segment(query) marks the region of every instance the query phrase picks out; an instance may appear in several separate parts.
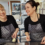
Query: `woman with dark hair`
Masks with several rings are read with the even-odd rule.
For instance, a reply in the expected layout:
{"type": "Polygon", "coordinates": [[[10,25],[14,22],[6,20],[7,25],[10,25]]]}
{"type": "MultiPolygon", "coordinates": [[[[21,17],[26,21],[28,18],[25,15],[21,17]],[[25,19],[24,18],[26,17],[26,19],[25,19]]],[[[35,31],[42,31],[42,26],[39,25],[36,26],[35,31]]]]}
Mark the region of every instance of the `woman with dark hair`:
{"type": "MultiPolygon", "coordinates": [[[[4,6],[0,4],[0,40],[1,38],[5,39],[10,40],[14,38],[16,39],[17,34],[19,30],[18,26],[15,19],[14,18],[14,17],[10,15],[6,15],[6,12],[4,6]]],[[[12,43],[9,45],[13,44],[11,45],[15,45],[15,42],[14,44],[12,43]]]]}
{"type": "Polygon", "coordinates": [[[45,44],[45,22],[44,18],[45,20],[45,15],[41,14],[38,14],[36,13],[38,5],[39,5],[39,3],[34,1],[35,0],[30,0],[29,2],[28,0],[25,6],[25,9],[28,16],[25,20],[24,23],[25,30],[26,40],[31,42],[29,43],[32,45],[38,45],[45,44]],[[30,37],[29,35],[30,32],[30,37]]]}

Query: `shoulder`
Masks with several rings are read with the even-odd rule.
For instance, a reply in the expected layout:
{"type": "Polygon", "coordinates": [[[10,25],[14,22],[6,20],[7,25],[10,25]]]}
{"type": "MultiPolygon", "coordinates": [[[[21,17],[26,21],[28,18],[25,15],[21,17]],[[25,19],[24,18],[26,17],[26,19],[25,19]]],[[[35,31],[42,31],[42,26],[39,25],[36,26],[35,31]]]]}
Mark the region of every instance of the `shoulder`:
{"type": "Polygon", "coordinates": [[[29,20],[30,19],[29,15],[25,20],[29,20]]]}
{"type": "Polygon", "coordinates": [[[9,17],[12,18],[14,17],[11,15],[7,15],[8,19],[9,17]]]}
{"type": "Polygon", "coordinates": [[[13,19],[15,18],[11,15],[7,15],[7,18],[9,19],[13,19]]]}
{"type": "Polygon", "coordinates": [[[40,14],[40,17],[45,18],[45,14],[40,14]]]}
{"type": "Polygon", "coordinates": [[[43,23],[45,22],[45,14],[40,14],[40,22],[43,23]]]}
{"type": "Polygon", "coordinates": [[[40,17],[43,21],[45,18],[45,14],[40,14],[40,17]]]}
{"type": "Polygon", "coordinates": [[[26,23],[28,23],[30,18],[29,16],[23,21],[26,23]]]}

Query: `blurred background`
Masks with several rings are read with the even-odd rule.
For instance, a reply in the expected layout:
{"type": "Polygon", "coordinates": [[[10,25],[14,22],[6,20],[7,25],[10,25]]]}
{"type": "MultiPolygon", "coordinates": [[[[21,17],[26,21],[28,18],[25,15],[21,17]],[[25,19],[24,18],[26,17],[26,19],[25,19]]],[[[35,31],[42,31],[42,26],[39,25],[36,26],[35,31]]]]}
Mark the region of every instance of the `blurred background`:
{"type": "MultiPolygon", "coordinates": [[[[6,13],[6,15],[11,15],[15,17],[13,18],[15,18],[17,23],[19,26],[19,28],[24,28],[24,21],[27,16],[26,12],[25,11],[25,3],[29,0],[0,0],[0,4],[1,4],[5,7],[6,13]]],[[[45,14],[45,0],[35,0],[35,1],[40,3],[40,4],[37,9],[37,13],[44,14],[45,14]]]]}
{"type": "MultiPolygon", "coordinates": [[[[17,36],[22,38],[19,39],[19,43],[21,40],[22,42],[27,40],[26,39],[25,37],[26,37],[24,33],[25,29],[24,31],[24,22],[25,18],[27,18],[28,17],[25,11],[25,3],[29,0],[0,0],[0,4],[1,4],[5,7],[6,13],[6,15],[11,15],[15,18],[17,23],[19,27],[19,31],[17,35],[19,35],[17,36]]],[[[45,14],[45,0],[35,0],[35,1],[40,3],[40,4],[37,9],[37,13],[44,14],[45,14]]],[[[22,45],[25,45],[25,43],[22,43],[22,45]]]]}

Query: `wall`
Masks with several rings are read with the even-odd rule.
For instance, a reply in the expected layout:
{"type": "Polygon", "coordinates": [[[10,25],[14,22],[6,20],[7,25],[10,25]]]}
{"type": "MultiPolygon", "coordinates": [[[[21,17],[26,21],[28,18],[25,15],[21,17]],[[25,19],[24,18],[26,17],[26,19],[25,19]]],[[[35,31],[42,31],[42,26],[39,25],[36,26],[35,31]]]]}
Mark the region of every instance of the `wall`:
{"type": "Polygon", "coordinates": [[[10,5],[10,1],[21,1],[19,0],[0,0],[0,4],[2,4],[6,10],[6,15],[10,15],[9,14],[11,15],[11,10],[10,5]],[[8,1],[9,3],[9,8],[8,5],[8,1]]]}

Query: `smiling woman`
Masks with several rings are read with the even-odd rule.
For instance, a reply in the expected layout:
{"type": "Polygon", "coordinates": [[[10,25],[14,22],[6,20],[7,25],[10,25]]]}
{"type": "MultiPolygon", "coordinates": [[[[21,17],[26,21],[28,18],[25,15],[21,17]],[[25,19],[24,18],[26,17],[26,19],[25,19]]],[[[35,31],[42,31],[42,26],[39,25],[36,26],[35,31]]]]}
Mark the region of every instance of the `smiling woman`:
{"type": "MultiPolygon", "coordinates": [[[[17,25],[16,21],[12,15],[6,15],[6,12],[4,6],[0,4],[0,33],[1,33],[0,38],[7,39],[7,40],[11,40],[12,38],[15,38],[16,39],[17,34],[19,30],[18,25],[17,25]]],[[[11,45],[11,43],[10,44],[11,45]]],[[[16,41],[17,41],[17,40],[16,41]]],[[[15,44],[14,45],[15,45],[15,44]]]]}
{"type": "Polygon", "coordinates": [[[29,0],[31,1],[27,1],[25,7],[26,12],[28,16],[25,20],[24,23],[25,30],[26,40],[31,42],[29,43],[32,45],[40,45],[45,44],[45,22],[44,18],[45,20],[45,15],[43,14],[37,14],[36,10],[37,12],[37,8],[39,4],[39,2],[35,2],[34,0],[29,0]],[[30,32],[30,37],[29,35],[30,32]]]}
{"type": "Polygon", "coordinates": [[[3,5],[0,4],[0,21],[4,21],[2,20],[6,21],[7,20],[6,17],[6,12],[3,5]]]}

